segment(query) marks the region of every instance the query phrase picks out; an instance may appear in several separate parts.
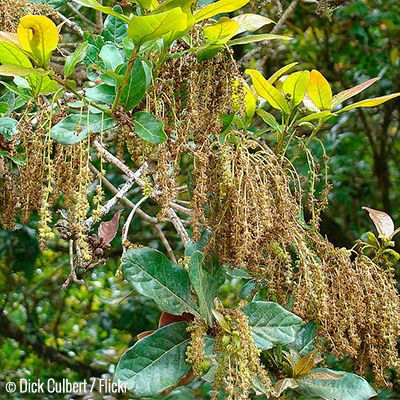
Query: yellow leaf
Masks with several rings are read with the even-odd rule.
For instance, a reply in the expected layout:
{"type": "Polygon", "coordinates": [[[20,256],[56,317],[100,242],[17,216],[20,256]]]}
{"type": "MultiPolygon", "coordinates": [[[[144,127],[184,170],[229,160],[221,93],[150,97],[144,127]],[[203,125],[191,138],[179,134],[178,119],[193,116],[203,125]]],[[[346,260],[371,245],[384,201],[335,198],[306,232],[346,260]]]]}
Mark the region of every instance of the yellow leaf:
{"type": "Polygon", "coordinates": [[[292,106],[296,106],[302,101],[307,90],[310,72],[308,71],[301,72],[297,72],[290,74],[284,82],[282,88],[284,95],[290,95],[292,106]]]}
{"type": "Polygon", "coordinates": [[[244,72],[251,76],[254,87],[258,94],[269,102],[270,105],[275,108],[281,110],[287,114],[291,113],[290,112],[288,104],[286,100],[280,91],[273,86],[263,77],[261,73],[255,70],[248,69],[244,72]]]}
{"type": "Polygon", "coordinates": [[[336,112],[341,113],[355,108],[364,107],[373,107],[381,104],[396,97],[400,96],[400,92],[396,93],[384,96],[370,99],[363,100],[345,107],[336,112]]]}
{"type": "Polygon", "coordinates": [[[17,30],[17,37],[22,47],[35,61],[39,66],[47,67],[52,51],[56,49],[59,39],[58,31],[56,25],[48,18],[44,16],[34,15],[29,15],[21,18],[17,30]]]}
{"type": "Polygon", "coordinates": [[[197,22],[204,20],[218,14],[222,13],[226,13],[230,12],[235,11],[241,8],[249,2],[249,0],[221,0],[214,3],[209,4],[199,10],[195,14],[195,18],[197,22]]]}
{"type": "Polygon", "coordinates": [[[325,110],[329,110],[332,102],[332,92],[330,86],[328,82],[322,74],[318,71],[312,69],[310,76],[308,86],[308,94],[310,98],[317,108],[322,111],[325,110]]]}
{"type": "Polygon", "coordinates": [[[239,27],[239,23],[226,17],[221,17],[215,24],[205,27],[203,31],[204,32],[204,36],[208,38],[208,42],[215,42],[219,44],[225,43],[227,41],[233,36],[235,35],[239,27]]]}

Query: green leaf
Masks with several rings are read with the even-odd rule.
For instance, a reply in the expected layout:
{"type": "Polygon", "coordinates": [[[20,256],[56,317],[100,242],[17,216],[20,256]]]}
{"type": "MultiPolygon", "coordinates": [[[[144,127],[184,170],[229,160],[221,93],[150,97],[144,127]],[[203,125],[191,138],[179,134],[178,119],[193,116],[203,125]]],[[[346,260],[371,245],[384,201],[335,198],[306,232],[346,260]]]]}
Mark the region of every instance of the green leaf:
{"type": "Polygon", "coordinates": [[[0,114],[4,114],[5,113],[9,110],[10,106],[8,103],[4,102],[0,102],[0,114]]]}
{"type": "Polygon", "coordinates": [[[28,76],[28,78],[27,78],[32,89],[33,94],[36,96],[40,93],[43,94],[47,94],[56,92],[59,88],[57,83],[48,76],[44,76],[36,74],[33,74],[28,76]]]}
{"type": "Polygon", "coordinates": [[[201,316],[206,320],[208,326],[212,327],[212,317],[213,301],[216,295],[214,288],[213,279],[207,272],[203,270],[202,265],[203,260],[204,256],[201,252],[195,251],[190,258],[189,269],[188,271],[190,280],[197,295],[199,303],[199,307],[201,316]]]}
{"type": "Polygon", "coordinates": [[[154,40],[159,38],[166,34],[175,30],[182,31],[187,28],[187,16],[180,7],[178,7],[160,14],[141,16],[136,16],[134,15],[129,23],[128,31],[128,35],[133,41],[137,47],[146,42],[154,40]]]}
{"type": "Polygon", "coordinates": [[[306,395],[320,396],[324,399],[331,400],[339,399],[344,400],[366,400],[376,395],[376,393],[366,380],[352,373],[334,371],[323,368],[312,369],[311,372],[324,371],[334,374],[343,375],[343,378],[331,380],[325,379],[311,379],[305,378],[301,379],[297,379],[298,386],[297,390],[306,395]]]}
{"type": "Polygon", "coordinates": [[[239,297],[242,299],[245,299],[251,295],[255,287],[255,283],[256,281],[255,279],[251,279],[251,280],[245,283],[241,289],[239,293],[239,297]]]}
{"type": "Polygon", "coordinates": [[[288,104],[286,100],[280,91],[273,86],[263,77],[261,73],[255,70],[248,69],[244,72],[248,74],[252,77],[253,84],[255,89],[259,95],[268,101],[271,106],[284,112],[284,113],[289,114],[290,112],[288,104]]]}
{"type": "Polygon", "coordinates": [[[74,2],[84,6],[89,7],[102,12],[106,14],[111,15],[122,20],[123,21],[127,23],[131,20],[127,17],[126,16],[115,11],[110,7],[103,6],[100,4],[95,0],[73,0],[74,2]]]}
{"type": "Polygon", "coordinates": [[[302,123],[311,121],[313,120],[322,119],[324,120],[336,115],[337,114],[332,113],[329,111],[323,111],[321,112],[316,112],[302,118],[296,122],[296,125],[298,125],[302,123]]]}
{"type": "Polygon", "coordinates": [[[122,92],[120,101],[126,111],[131,110],[140,103],[146,91],[146,73],[144,69],[142,61],[137,57],[129,76],[127,83],[122,92]]]}
{"type": "MultiPolygon", "coordinates": [[[[124,38],[127,34],[128,27],[127,23],[120,19],[112,15],[108,15],[104,23],[104,28],[101,34],[104,37],[105,41],[109,41],[115,43],[121,44],[124,38]]],[[[118,5],[113,7],[113,11],[117,12],[118,14],[122,14],[123,12],[122,8],[118,5]]]]}
{"type": "Polygon", "coordinates": [[[89,128],[88,125],[88,121],[87,114],[73,114],[68,116],[52,127],[50,133],[50,137],[62,144],[71,145],[78,143],[87,137],[88,130],[95,133],[107,130],[115,126],[117,121],[112,117],[103,113],[101,114],[89,114],[89,128]]]}
{"type": "Polygon", "coordinates": [[[354,87],[341,92],[333,96],[331,107],[332,110],[338,105],[348,99],[363,91],[364,90],[381,78],[379,77],[368,80],[354,87]]]}
{"type": "Polygon", "coordinates": [[[200,47],[198,53],[197,51],[196,55],[198,61],[202,61],[210,59],[219,51],[224,48],[224,44],[213,44],[215,45],[204,46],[200,47]]]}
{"type": "Polygon", "coordinates": [[[194,15],[196,22],[198,22],[218,14],[223,13],[228,13],[237,10],[241,8],[249,2],[249,0],[220,0],[220,1],[207,5],[196,12],[194,15]]]}
{"type": "Polygon", "coordinates": [[[237,22],[226,17],[222,17],[214,24],[208,26],[203,29],[204,37],[208,38],[207,42],[214,42],[220,44],[226,43],[232,36],[234,36],[240,25],[237,22]]]}
{"type": "Polygon", "coordinates": [[[12,160],[15,164],[20,165],[25,165],[25,162],[21,159],[20,158],[15,156],[11,156],[9,152],[7,151],[0,151],[0,156],[6,157],[12,160]]]}
{"type": "Polygon", "coordinates": [[[153,333],[140,340],[123,354],[116,368],[114,379],[114,383],[123,382],[134,396],[142,398],[156,395],[160,393],[164,390],[176,384],[191,369],[191,364],[185,363],[186,354],[186,350],[190,340],[190,335],[186,330],[188,323],[184,321],[169,324],[157,330],[153,333]]]}
{"type": "Polygon", "coordinates": [[[251,279],[252,277],[250,274],[243,269],[236,268],[232,270],[227,267],[225,267],[225,272],[226,270],[227,275],[233,278],[237,278],[241,279],[242,278],[247,279],[251,279]]]}
{"type": "Polygon", "coordinates": [[[237,35],[246,31],[255,31],[267,24],[274,23],[271,19],[265,17],[258,14],[241,14],[232,18],[234,21],[238,22],[239,26],[238,30],[236,31],[236,35],[237,35]]]}
{"type": "Polygon", "coordinates": [[[290,95],[292,108],[302,102],[302,101],[307,90],[310,73],[309,71],[305,71],[301,72],[296,72],[291,74],[287,77],[283,83],[282,90],[285,95],[290,95]]]}
{"type": "Polygon", "coordinates": [[[8,42],[0,41],[0,64],[13,64],[28,68],[32,68],[32,65],[28,58],[22,50],[18,48],[14,45],[8,42]]]}
{"type": "Polygon", "coordinates": [[[90,101],[102,103],[104,103],[110,105],[112,104],[115,98],[116,93],[115,92],[115,87],[107,85],[108,84],[101,84],[87,90],[85,94],[86,99],[90,101]]]}
{"type": "Polygon", "coordinates": [[[275,39],[286,40],[292,40],[292,38],[290,37],[278,35],[270,34],[258,34],[254,35],[251,35],[245,36],[241,38],[230,40],[227,44],[228,46],[239,45],[258,42],[262,41],[266,41],[275,39]]]}
{"type": "Polygon", "coordinates": [[[304,324],[304,323],[299,317],[285,309],[276,303],[272,302],[256,301],[248,304],[243,311],[249,318],[249,324],[252,328],[253,333],[253,337],[258,348],[262,350],[268,349],[278,345],[284,345],[293,342],[304,324]]]}
{"type": "Polygon", "coordinates": [[[87,53],[88,43],[86,40],[85,42],[81,43],[76,49],[74,53],[70,54],[66,59],[64,67],[65,77],[66,78],[70,76],[73,72],[77,64],[81,62],[85,58],[87,53]]]}
{"type": "Polygon", "coordinates": [[[298,385],[295,379],[291,378],[285,378],[277,381],[274,385],[274,389],[278,398],[280,397],[282,393],[288,389],[294,389],[298,387],[298,385]]]}
{"type": "Polygon", "coordinates": [[[282,127],[278,123],[273,115],[269,113],[262,109],[258,109],[260,110],[257,110],[257,113],[264,121],[268,125],[278,132],[280,132],[282,131],[282,127]]]}
{"type": "Polygon", "coordinates": [[[303,356],[310,352],[314,347],[315,343],[315,337],[317,330],[317,326],[311,322],[301,329],[301,330],[296,337],[296,339],[289,345],[294,348],[299,352],[300,356],[303,356]]]}
{"type": "Polygon", "coordinates": [[[45,72],[38,69],[26,67],[14,64],[3,64],[1,65],[0,66],[0,75],[7,76],[27,76],[33,74],[38,74],[44,76],[50,74],[51,71],[49,71],[45,72]]]}
{"type": "Polygon", "coordinates": [[[149,142],[156,144],[160,144],[168,139],[163,129],[163,122],[158,120],[155,116],[144,112],[138,112],[134,114],[135,119],[133,121],[135,128],[136,133],[143,139],[149,142]]]}
{"type": "Polygon", "coordinates": [[[308,84],[308,94],[310,98],[317,108],[322,111],[330,109],[332,101],[332,92],[330,86],[328,82],[325,78],[320,72],[316,70],[312,70],[310,76],[308,84]]]}
{"type": "Polygon", "coordinates": [[[5,117],[1,117],[0,120],[0,134],[2,134],[4,138],[8,140],[12,140],[12,136],[16,133],[16,127],[18,123],[18,121],[11,118],[5,117]]]}
{"type": "Polygon", "coordinates": [[[376,98],[369,99],[363,100],[345,107],[335,112],[340,113],[356,108],[363,107],[373,107],[381,104],[387,101],[397,97],[400,96],[400,92],[376,98]]]}
{"type": "Polygon", "coordinates": [[[297,62],[293,62],[295,63],[292,63],[283,67],[274,73],[268,80],[269,83],[272,84],[282,75],[299,63],[297,62]]]}
{"type": "Polygon", "coordinates": [[[115,71],[119,65],[123,64],[124,61],[119,51],[115,45],[111,44],[105,44],[107,45],[103,46],[99,54],[99,57],[103,60],[105,65],[105,69],[108,70],[115,71]]]}
{"type": "Polygon", "coordinates": [[[177,315],[186,312],[200,316],[190,295],[190,283],[188,273],[183,267],[170,261],[163,253],[153,249],[138,248],[138,249],[127,251],[123,258],[122,270],[125,277],[132,286],[140,293],[153,299],[163,311],[177,315]]]}

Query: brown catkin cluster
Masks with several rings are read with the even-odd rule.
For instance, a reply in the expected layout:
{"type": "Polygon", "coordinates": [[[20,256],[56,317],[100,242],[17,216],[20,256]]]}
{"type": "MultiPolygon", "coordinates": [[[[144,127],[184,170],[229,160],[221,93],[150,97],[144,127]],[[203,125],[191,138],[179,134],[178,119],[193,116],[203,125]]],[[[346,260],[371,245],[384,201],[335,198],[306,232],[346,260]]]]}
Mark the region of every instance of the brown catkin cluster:
{"type": "MultiPolygon", "coordinates": [[[[49,226],[52,221],[52,208],[62,195],[62,200],[59,205],[66,210],[66,217],[69,223],[70,235],[82,242],[84,256],[88,257],[84,242],[85,229],[83,224],[89,207],[87,196],[87,189],[94,182],[94,177],[89,168],[89,138],[75,145],[63,145],[50,138],[46,126],[49,117],[46,110],[46,106],[42,105],[33,121],[27,114],[22,115],[17,126],[17,132],[13,137],[11,141],[7,141],[8,152],[25,160],[22,165],[15,165],[7,159],[4,165],[3,177],[4,183],[0,188],[0,199],[1,219],[3,228],[13,228],[17,215],[21,217],[22,223],[27,223],[33,211],[37,211],[40,217],[39,226],[39,236],[43,247],[46,239],[52,238],[53,234],[49,226]],[[18,145],[19,155],[16,150],[18,145]]],[[[57,123],[65,114],[65,109],[52,116],[53,124],[57,123]]]]}
{"type": "Polygon", "coordinates": [[[0,31],[11,32],[16,32],[19,21],[20,18],[29,14],[33,15],[56,14],[54,10],[47,6],[43,4],[36,4],[32,2],[25,0],[0,0],[0,31]]]}
{"type": "Polygon", "coordinates": [[[221,307],[217,308],[217,312],[220,313],[224,320],[223,326],[217,323],[214,348],[214,352],[217,356],[218,366],[215,373],[215,379],[213,388],[215,391],[211,399],[219,399],[219,390],[223,389],[226,395],[226,399],[244,400],[249,398],[249,392],[252,386],[253,379],[257,376],[267,393],[273,393],[272,383],[260,359],[261,352],[254,343],[251,328],[248,324],[248,319],[240,309],[245,305],[241,304],[237,309],[225,309],[221,307]]]}
{"type": "MultiPolygon", "coordinates": [[[[129,126],[127,144],[128,150],[136,160],[153,159],[155,163],[152,170],[156,189],[159,189],[161,194],[158,200],[165,208],[177,194],[176,189],[184,180],[182,172],[186,175],[189,171],[181,171],[181,158],[185,152],[185,157],[193,157],[193,176],[194,184],[192,200],[194,236],[199,237],[199,221],[204,222],[204,204],[207,199],[207,174],[213,154],[212,145],[218,136],[222,125],[220,114],[227,114],[232,112],[232,83],[239,75],[236,64],[232,59],[228,50],[217,53],[212,59],[198,62],[194,54],[189,53],[177,58],[171,58],[165,62],[149,91],[144,104],[146,111],[153,114],[164,123],[164,130],[169,139],[155,150],[154,146],[140,145],[139,140],[132,136],[132,130],[129,126]]],[[[186,50],[187,46],[183,41],[179,46],[175,48],[174,52],[186,50]]]]}
{"type": "Polygon", "coordinates": [[[342,358],[346,353],[354,360],[357,372],[365,373],[368,366],[372,366],[376,383],[380,385],[385,384],[386,370],[400,366],[396,347],[397,336],[400,331],[400,301],[395,282],[385,263],[378,263],[361,254],[352,262],[349,251],[336,248],[318,233],[318,224],[307,225],[300,220],[301,205],[298,196],[292,193],[296,174],[288,174],[285,162],[250,139],[242,138],[237,134],[237,144],[226,143],[214,144],[214,162],[209,164],[207,185],[208,203],[211,207],[207,221],[208,227],[212,232],[209,248],[219,254],[222,262],[230,267],[244,268],[253,275],[259,286],[267,288],[267,299],[287,304],[290,297],[294,299],[292,311],[304,319],[318,324],[320,337],[325,337],[327,346],[342,358]]]}

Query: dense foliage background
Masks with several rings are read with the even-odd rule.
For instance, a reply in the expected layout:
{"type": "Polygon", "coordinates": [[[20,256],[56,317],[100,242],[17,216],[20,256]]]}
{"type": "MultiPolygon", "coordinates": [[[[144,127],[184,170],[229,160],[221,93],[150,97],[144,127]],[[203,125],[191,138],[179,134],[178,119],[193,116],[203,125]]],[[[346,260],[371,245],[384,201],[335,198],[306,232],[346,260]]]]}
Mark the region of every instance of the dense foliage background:
{"type": "MultiPolygon", "coordinates": [[[[119,236],[114,240],[108,253],[109,261],[88,273],[83,284],[74,284],[64,291],[60,288],[69,275],[68,247],[54,239],[47,250],[41,252],[36,236],[38,227],[34,217],[27,226],[18,222],[16,231],[0,231],[0,346],[2,353],[0,360],[0,399],[12,398],[3,389],[5,382],[30,375],[32,379],[67,378],[76,381],[113,372],[122,352],[135,342],[138,333],[156,328],[160,312],[153,301],[138,294],[119,303],[118,299],[128,294],[131,289],[121,278],[115,276],[122,250],[119,236]]],[[[360,96],[376,97],[400,91],[400,3],[395,0],[369,1],[353,1],[336,6],[333,2],[252,1],[244,10],[260,13],[278,22],[275,33],[294,37],[290,42],[270,42],[264,46],[246,45],[236,48],[234,56],[243,68],[262,68],[267,77],[282,66],[298,60],[300,69],[318,69],[329,80],[335,93],[377,76],[382,79],[360,96]]],[[[371,229],[371,223],[365,211],[360,208],[364,205],[387,212],[397,224],[400,214],[399,146],[400,102],[398,98],[377,108],[352,110],[327,124],[321,135],[330,159],[329,180],[332,185],[328,208],[322,215],[321,231],[337,246],[352,247],[354,241],[371,229]]],[[[104,29],[102,13],[69,2],[36,0],[36,4],[48,4],[65,17],[70,18],[83,30],[99,33],[104,29]]],[[[165,251],[157,230],[135,214],[130,231],[130,242],[165,251]]],[[[79,37],[72,27],[65,23],[61,31],[64,39],[60,45],[60,54],[53,56],[50,66],[57,72],[61,67],[65,55],[73,51],[79,37]]],[[[209,384],[196,380],[189,387],[179,388],[169,396],[175,399],[208,398],[209,384]]],[[[7,0],[0,0],[0,30],[7,30],[6,21],[16,17],[28,5],[22,0],[11,3],[7,0]]],[[[223,288],[226,301],[234,303],[241,286],[240,280],[223,288]]],[[[351,371],[352,362],[329,356],[326,362],[328,367],[351,371]]],[[[173,248],[181,246],[171,222],[163,222],[163,229],[173,248]]],[[[377,398],[400,398],[400,389],[396,383],[392,391],[381,390],[377,398]]],[[[79,88],[87,79],[85,69],[81,67],[72,76],[79,88]]],[[[157,206],[151,203],[142,209],[152,215],[157,206]]],[[[103,4],[113,6],[118,2],[105,0],[103,4]]],[[[129,2],[119,2],[126,9],[129,2]]]]}

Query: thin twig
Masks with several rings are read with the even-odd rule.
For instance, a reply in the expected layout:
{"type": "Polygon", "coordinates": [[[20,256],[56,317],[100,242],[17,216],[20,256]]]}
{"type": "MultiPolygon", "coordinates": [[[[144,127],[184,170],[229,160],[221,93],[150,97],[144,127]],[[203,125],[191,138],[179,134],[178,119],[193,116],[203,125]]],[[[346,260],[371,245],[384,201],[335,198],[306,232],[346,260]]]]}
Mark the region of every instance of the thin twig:
{"type": "MultiPolygon", "coordinates": [[[[127,166],[116,157],[101,146],[101,144],[96,140],[92,142],[92,147],[100,153],[107,161],[111,163],[117,167],[129,177],[135,179],[138,185],[142,187],[145,185],[145,182],[138,176],[127,166]]],[[[173,209],[170,206],[165,209],[170,219],[183,242],[184,246],[191,240],[182,222],[173,209]]],[[[156,198],[160,193],[156,191],[153,191],[149,198],[156,198]]],[[[144,163],[142,167],[147,168],[147,163],[144,163]]]]}
{"type": "Polygon", "coordinates": [[[73,30],[82,38],[84,37],[84,32],[80,26],[78,24],[71,20],[66,17],[58,11],[57,12],[57,16],[62,20],[63,20],[68,27],[73,30]]]}
{"type": "Polygon", "coordinates": [[[141,204],[149,198],[149,196],[144,196],[143,198],[138,201],[132,209],[122,229],[122,238],[123,254],[125,253],[126,249],[125,245],[124,244],[127,239],[128,235],[129,229],[130,224],[135,213],[141,204]]]}
{"type": "Polygon", "coordinates": [[[67,5],[71,10],[72,12],[78,16],[81,20],[95,28],[97,27],[96,23],[93,22],[86,17],[71,4],[69,3],[67,3],[67,5]]]}
{"type": "Polygon", "coordinates": [[[190,216],[194,213],[193,212],[192,210],[174,202],[170,201],[170,203],[171,207],[178,211],[179,211],[190,216]]]}
{"type": "Polygon", "coordinates": [[[158,224],[155,224],[154,227],[157,232],[158,236],[159,234],[160,239],[167,251],[168,255],[171,260],[172,261],[176,263],[177,261],[172,249],[164,233],[161,228],[158,224]]]}
{"type": "MultiPolygon", "coordinates": [[[[271,34],[276,34],[278,31],[282,26],[291,13],[295,8],[299,2],[299,0],[293,0],[292,2],[285,11],[280,18],[270,33],[271,34]]],[[[261,41],[251,50],[242,57],[238,62],[240,66],[249,60],[261,50],[268,42],[266,41],[261,41]]]]}

